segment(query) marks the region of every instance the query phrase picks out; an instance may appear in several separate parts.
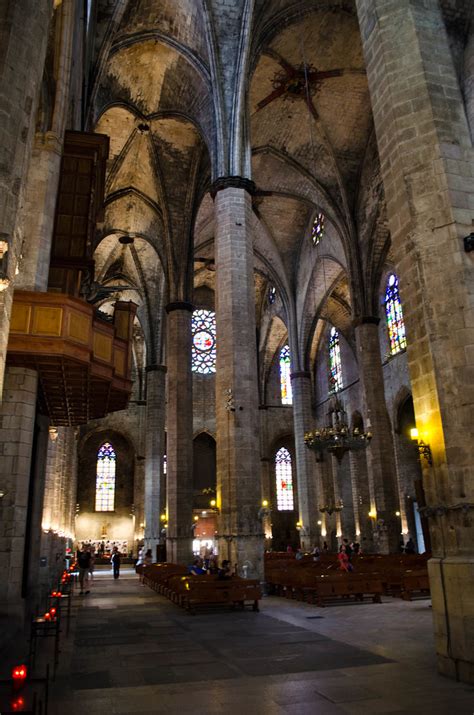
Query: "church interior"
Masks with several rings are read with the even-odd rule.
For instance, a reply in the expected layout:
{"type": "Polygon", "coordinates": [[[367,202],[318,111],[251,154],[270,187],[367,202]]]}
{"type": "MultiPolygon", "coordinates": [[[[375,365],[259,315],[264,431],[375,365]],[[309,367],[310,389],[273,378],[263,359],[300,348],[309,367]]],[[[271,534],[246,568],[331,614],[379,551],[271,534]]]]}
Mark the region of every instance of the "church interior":
{"type": "Polygon", "coordinates": [[[59,582],[69,594],[67,624],[56,627],[61,654],[51,713],[215,712],[288,713],[471,713],[474,706],[474,122],[474,4],[469,0],[8,0],[0,3],[0,655],[0,712],[44,711],[3,705],[2,687],[19,658],[31,657],[35,620],[59,582]],[[251,596],[228,596],[232,609],[210,608],[193,619],[176,605],[211,604],[211,576],[188,574],[193,562],[198,569],[215,567],[228,592],[255,594],[254,613],[234,608],[251,596]],[[86,600],[78,590],[76,556],[83,546],[95,556],[95,574],[86,600]],[[111,555],[121,557],[121,579],[110,577],[111,555]],[[387,689],[405,691],[389,700],[387,689]]]}

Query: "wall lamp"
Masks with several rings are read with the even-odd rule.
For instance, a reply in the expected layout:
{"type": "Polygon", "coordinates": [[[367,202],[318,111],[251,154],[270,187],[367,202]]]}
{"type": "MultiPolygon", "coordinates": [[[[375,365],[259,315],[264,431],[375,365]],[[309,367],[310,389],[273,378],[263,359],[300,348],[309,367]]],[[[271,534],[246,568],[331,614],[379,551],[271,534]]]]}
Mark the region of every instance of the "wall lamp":
{"type": "Polygon", "coordinates": [[[418,440],[418,430],[416,427],[410,429],[410,436],[414,443],[416,449],[419,455],[424,457],[427,461],[429,465],[433,465],[431,449],[429,444],[425,444],[423,440],[418,440]]]}
{"type": "Polygon", "coordinates": [[[209,503],[209,509],[215,513],[218,514],[220,513],[220,510],[215,499],[211,499],[209,503]]]}
{"type": "Polygon", "coordinates": [[[258,512],[258,518],[261,519],[265,518],[270,516],[271,512],[271,508],[269,504],[268,500],[264,499],[262,502],[258,512]]]}

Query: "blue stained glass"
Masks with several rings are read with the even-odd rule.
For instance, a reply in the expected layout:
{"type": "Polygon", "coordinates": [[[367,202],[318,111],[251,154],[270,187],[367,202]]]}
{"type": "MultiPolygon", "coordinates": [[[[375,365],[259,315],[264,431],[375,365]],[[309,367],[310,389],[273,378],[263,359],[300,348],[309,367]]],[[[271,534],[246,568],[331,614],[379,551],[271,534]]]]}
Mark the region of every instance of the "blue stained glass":
{"type": "Polygon", "coordinates": [[[394,355],[406,349],[407,344],[403,314],[399,293],[398,282],[398,278],[395,274],[391,274],[388,279],[385,295],[385,309],[387,326],[390,344],[390,354],[394,355]]]}
{"type": "Polygon", "coordinates": [[[111,443],[105,442],[100,447],[97,454],[96,487],[95,511],[114,511],[115,483],[116,459],[116,454],[111,443]]]}
{"type": "Polygon", "coordinates": [[[336,328],[332,327],[330,332],[329,341],[329,392],[332,393],[340,391],[343,387],[341,358],[340,351],[340,347],[339,334],[336,328]]]}
{"type": "Polygon", "coordinates": [[[324,234],[325,228],[325,221],[323,213],[318,213],[315,218],[312,227],[311,234],[311,238],[313,245],[317,245],[321,240],[324,234]]]}

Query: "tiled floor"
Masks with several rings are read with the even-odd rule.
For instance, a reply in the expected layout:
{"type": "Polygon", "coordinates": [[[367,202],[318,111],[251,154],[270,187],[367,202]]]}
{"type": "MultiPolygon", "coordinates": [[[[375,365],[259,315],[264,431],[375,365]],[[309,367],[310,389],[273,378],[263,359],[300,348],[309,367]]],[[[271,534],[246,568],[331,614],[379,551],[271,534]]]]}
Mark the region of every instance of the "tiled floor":
{"type": "Polygon", "coordinates": [[[59,672],[53,691],[52,715],[121,715],[156,714],[302,715],[372,714],[415,715],[472,715],[474,711],[474,688],[437,676],[434,662],[429,601],[406,602],[386,598],[384,604],[363,604],[322,608],[271,597],[263,600],[260,614],[223,612],[191,616],[140,584],[134,574],[123,571],[119,581],[114,582],[109,573],[97,574],[91,595],[76,598],[74,624],[69,639],[63,639],[59,672]]]}

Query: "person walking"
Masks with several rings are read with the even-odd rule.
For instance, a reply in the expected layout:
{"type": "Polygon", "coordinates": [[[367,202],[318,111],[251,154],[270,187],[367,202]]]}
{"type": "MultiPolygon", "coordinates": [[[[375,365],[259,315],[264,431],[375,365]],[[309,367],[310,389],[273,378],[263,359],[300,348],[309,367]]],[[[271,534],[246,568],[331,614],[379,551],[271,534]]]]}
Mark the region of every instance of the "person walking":
{"type": "Polygon", "coordinates": [[[113,575],[114,579],[118,579],[120,572],[120,566],[121,560],[119,551],[117,546],[114,546],[112,552],[111,561],[113,569],[113,575]]]}

